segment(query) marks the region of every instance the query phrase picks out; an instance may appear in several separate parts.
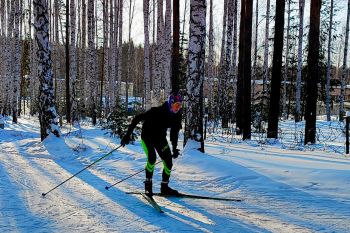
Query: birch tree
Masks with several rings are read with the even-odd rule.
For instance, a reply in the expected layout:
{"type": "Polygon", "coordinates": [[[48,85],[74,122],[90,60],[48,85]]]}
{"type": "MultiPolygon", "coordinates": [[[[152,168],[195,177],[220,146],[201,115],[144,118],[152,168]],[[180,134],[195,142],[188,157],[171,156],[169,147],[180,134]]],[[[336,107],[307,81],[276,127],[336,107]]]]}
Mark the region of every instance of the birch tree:
{"type": "Polygon", "coordinates": [[[166,0],[165,22],[164,27],[164,51],[163,49],[164,57],[163,61],[164,63],[164,89],[165,95],[166,97],[169,93],[170,95],[171,87],[171,60],[172,62],[171,55],[172,42],[171,33],[172,29],[171,25],[171,14],[172,10],[171,5],[171,0],[166,0]]]}
{"type": "Polygon", "coordinates": [[[158,0],[157,11],[157,37],[156,48],[156,52],[155,56],[156,56],[155,73],[153,88],[154,99],[152,100],[153,104],[151,105],[157,105],[160,103],[161,99],[161,87],[163,75],[162,70],[163,72],[163,66],[164,62],[162,61],[163,57],[163,53],[164,37],[164,30],[163,9],[163,0],[158,0]]]}
{"type": "Polygon", "coordinates": [[[118,86],[117,90],[120,90],[121,83],[122,69],[122,42],[123,30],[123,0],[119,0],[119,23],[118,21],[119,26],[118,29],[119,27],[118,49],[118,58],[119,56],[118,63],[118,86]]]}
{"type": "Polygon", "coordinates": [[[283,91],[282,106],[283,118],[286,120],[288,118],[287,107],[286,102],[287,104],[287,87],[288,69],[288,65],[289,51],[290,31],[291,11],[291,0],[288,0],[287,13],[287,30],[286,28],[287,33],[286,38],[286,50],[284,66],[283,83],[283,91]]]}
{"type": "Polygon", "coordinates": [[[301,88],[302,68],[302,63],[303,63],[302,59],[303,53],[302,55],[303,38],[303,34],[304,14],[305,0],[299,0],[299,21],[300,19],[299,26],[298,47],[298,61],[297,70],[296,91],[296,95],[295,99],[296,103],[295,116],[295,121],[298,122],[301,120],[301,88]]]}
{"type": "Polygon", "coordinates": [[[309,39],[308,64],[308,69],[306,83],[306,98],[305,121],[305,137],[304,144],[315,143],[316,135],[316,112],[317,96],[318,90],[317,85],[319,82],[319,50],[320,44],[319,40],[320,32],[320,18],[321,0],[311,0],[310,15],[310,24],[309,39]]]}
{"type": "Polygon", "coordinates": [[[72,119],[72,123],[77,123],[79,119],[77,100],[78,96],[77,95],[77,59],[76,52],[77,54],[76,47],[76,6],[75,4],[76,0],[70,0],[70,53],[70,71],[71,95],[71,105],[72,119]]]}
{"type": "Polygon", "coordinates": [[[227,30],[225,55],[224,66],[223,68],[224,70],[222,82],[221,97],[222,103],[220,107],[221,111],[222,121],[222,127],[227,129],[228,125],[229,115],[231,111],[228,108],[229,99],[228,96],[229,95],[228,90],[229,84],[231,77],[231,68],[232,44],[233,22],[233,0],[228,0],[227,2],[228,6],[227,15],[227,30]]]}
{"type": "Polygon", "coordinates": [[[330,121],[331,119],[330,114],[331,116],[330,105],[330,90],[331,62],[331,49],[332,39],[333,19],[333,11],[334,7],[333,0],[331,0],[330,5],[330,18],[329,25],[328,42],[327,61],[327,65],[326,84],[326,109],[327,121],[330,121]]]}
{"type": "Polygon", "coordinates": [[[144,34],[145,38],[144,47],[144,84],[145,108],[146,110],[150,108],[151,107],[150,82],[150,60],[149,39],[149,0],[144,0],[143,3],[144,26],[144,34]]]}
{"type": "Polygon", "coordinates": [[[212,118],[214,114],[213,108],[214,104],[214,35],[213,30],[214,32],[213,25],[213,0],[210,0],[209,20],[209,42],[208,61],[208,72],[209,92],[209,117],[212,118]]]}
{"type": "Polygon", "coordinates": [[[339,98],[339,121],[342,121],[344,117],[344,102],[345,88],[345,84],[347,72],[346,66],[347,66],[348,47],[349,39],[349,30],[350,10],[350,0],[348,0],[348,5],[346,22],[345,37],[344,50],[343,63],[342,68],[341,82],[341,92],[339,98]]]}
{"type": "Polygon", "coordinates": [[[266,13],[265,18],[266,16],[265,23],[265,31],[264,50],[264,56],[263,73],[264,71],[263,80],[262,102],[261,115],[265,111],[267,99],[268,92],[267,87],[267,83],[269,79],[269,40],[270,14],[270,0],[267,0],[266,3],[266,13]]]}
{"type": "Polygon", "coordinates": [[[188,71],[189,71],[187,83],[186,85],[188,97],[187,116],[187,123],[185,132],[187,141],[187,139],[200,142],[200,146],[197,147],[204,153],[203,124],[203,91],[204,69],[205,59],[206,17],[206,0],[191,0],[190,5],[190,23],[189,42],[188,71]]]}
{"type": "Polygon", "coordinates": [[[53,83],[52,79],[51,58],[51,49],[49,45],[48,22],[48,6],[46,0],[33,0],[35,21],[35,36],[36,42],[38,46],[37,54],[39,61],[38,72],[38,76],[40,81],[39,96],[39,118],[41,130],[41,139],[42,141],[51,133],[58,137],[60,136],[57,120],[57,116],[53,94],[53,83]]]}
{"type": "Polygon", "coordinates": [[[252,98],[254,101],[255,95],[256,84],[257,74],[257,69],[258,51],[258,37],[259,13],[259,0],[256,0],[255,9],[255,24],[254,43],[254,59],[253,63],[252,86],[252,98]]]}
{"type": "Polygon", "coordinates": [[[15,0],[14,3],[14,9],[15,13],[14,18],[14,42],[15,46],[14,51],[14,63],[13,82],[12,88],[13,92],[12,101],[12,111],[13,123],[17,123],[18,111],[19,106],[18,105],[20,77],[20,63],[21,59],[20,52],[20,48],[19,23],[21,15],[20,16],[20,11],[19,0],[15,0]]]}

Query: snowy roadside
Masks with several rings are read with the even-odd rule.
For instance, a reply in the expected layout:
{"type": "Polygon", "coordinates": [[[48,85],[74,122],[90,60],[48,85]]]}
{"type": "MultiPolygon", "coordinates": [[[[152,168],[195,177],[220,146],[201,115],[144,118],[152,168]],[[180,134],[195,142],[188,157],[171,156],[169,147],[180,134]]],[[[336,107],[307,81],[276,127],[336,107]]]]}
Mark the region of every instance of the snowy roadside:
{"type": "MultiPolygon", "coordinates": [[[[87,126],[83,127],[81,138],[73,132],[59,139],[51,137],[41,144],[37,123],[31,119],[20,119],[20,125],[7,124],[5,130],[0,130],[0,230],[7,232],[146,232],[154,231],[175,232],[185,231],[200,232],[346,232],[349,227],[350,189],[350,159],[317,152],[290,151],[277,148],[262,149],[246,145],[212,142],[206,144],[206,155],[192,149],[186,151],[175,161],[170,184],[181,191],[194,194],[220,197],[243,198],[243,203],[235,203],[203,200],[163,198],[159,196],[155,198],[166,214],[161,215],[153,210],[141,197],[125,194],[126,191],[143,190],[143,173],[125,181],[107,191],[103,188],[136,172],[144,167],[145,157],[139,142],[120,149],[90,169],[55,190],[43,199],[40,193],[45,192],[120,144],[118,139],[108,137],[102,130],[87,126]]],[[[162,166],[157,166],[154,181],[155,191],[159,188],[162,166]]]]}

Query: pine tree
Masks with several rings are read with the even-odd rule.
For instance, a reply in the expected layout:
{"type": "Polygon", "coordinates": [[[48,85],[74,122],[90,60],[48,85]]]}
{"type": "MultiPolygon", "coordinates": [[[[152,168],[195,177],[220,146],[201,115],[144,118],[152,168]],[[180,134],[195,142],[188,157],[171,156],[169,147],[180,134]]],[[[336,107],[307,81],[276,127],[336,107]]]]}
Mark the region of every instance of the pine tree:
{"type": "Polygon", "coordinates": [[[281,78],[282,74],[281,70],[282,66],[282,58],[283,42],[284,22],[285,0],[276,0],[276,9],[275,30],[274,43],[273,62],[271,83],[270,104],[269,110],[268,127],[267,138],[276,138],[277,140],[278,134],[278,125],[280,109],[280,96],[281,78]]]}
{"type": "Polygon", "coordinates": [[[320,22],[320,18],[321,0],[311,0],[310,17],[309,45],[308,60],[308,69],[306,83],[306,101],[305,118],[306,122],[305,127],[305,144],[310,143],[315,143],[316,135],[316,113],[317,95],[318,91],[317,84],[319,81],[319,50],[320,22]]]}

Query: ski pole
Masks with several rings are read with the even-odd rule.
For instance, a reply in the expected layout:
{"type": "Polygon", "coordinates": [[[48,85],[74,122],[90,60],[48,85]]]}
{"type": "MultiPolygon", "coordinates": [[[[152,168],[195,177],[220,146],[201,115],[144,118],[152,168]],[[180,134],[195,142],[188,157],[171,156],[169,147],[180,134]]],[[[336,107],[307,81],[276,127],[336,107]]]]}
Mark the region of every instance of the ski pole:
{"type": "MultiPolygon", "coordinates": [[[[131,175],[130,175],[127,177],[109,186],[106,186],[105,189],[108,190],[110,190],[108,189],[130,178],[144,171],[145,171],[145,167],[144,169],[140,170],[137,172],[131,175]]],[[[161,160],[156,163],[155,164],[155,165],[160,163],[161,162],[163,161],[161,160]]]]}
{"type": "Polygon", "coordinates": [[[73,175],[56,186],[47,192],[46,193],[42,193],[43,198],[44,197],[49,193],[65,183],[82,172],[83,171],[87,169],[92,166],[106,157],[111,154],[122,146],[121,144],[120,146],[119,146],[103,156],[81,170],[73,175]]]}

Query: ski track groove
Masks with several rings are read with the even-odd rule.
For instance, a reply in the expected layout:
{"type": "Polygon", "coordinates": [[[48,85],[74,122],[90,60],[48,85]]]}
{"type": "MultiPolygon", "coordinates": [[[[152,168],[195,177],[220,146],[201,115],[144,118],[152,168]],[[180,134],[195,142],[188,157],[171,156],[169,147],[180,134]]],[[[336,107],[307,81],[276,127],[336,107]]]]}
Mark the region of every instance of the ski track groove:
{"type": "MultiPolygon", "coordinates": [[[[134,205],[148,214],[156,216],[152,208],[147,208],[145,199],[136,204],[129,200],[125,200],[126,205],[120,205],[106,196],[83,179],[73,178],[68,184],[64,184],[64,190],[55,190],[45,198],[41,198],[41,189],[48,190],[72,174],[49,158],[45,158],[45,153],[50,157],[43,145],[33,142],[34,147],[29,152],[39,152],[40,156],[21,156],[19,153],[18,142],[11,142],[2,143],[0,150],[6,156],[0,156],[1,163],[5,169],[4,175],[8,176],[13,182],[17,183],[19,195],[24,196],[25,204],[33,213],[48,218],[44,223],[35,228],[40,232],[41,226],[53,232],[68,232],[72,229],[87,232],[106,232],[115,230],[117,225],[123,226],[123,230],[129,229],[125,232],[142,232],[146,231],[169,232],[175,232],[179,230],[190,232],[198,230],[205,232],[215,232],[215,224],[223,224],[227,221],[237,224],[241,224],[242,228],[254,232],[268,231],[273,232],[312,232],[316,231],[325,232],[334,227],[335,231],[346,231],[349,227],[348,219],[350,214],[334,217],[327,206],[317,210],[305,203],[298,202],[297,195],[295,200],[287,200],[282,196],[284,192],[291,192],[291,190],[283,190],[282,194],[267,194],[260,191],[253,192],[246,187],[243,181],[257,178],[253,176],[236,178],[229,176],[204,180],[197,180],[189,182],[190,177],[177,179],[189,186],[200,187],[208,192],[220,193],[225,194],[234,192],[245,198],[243,203],[220,203],[215,204],[204,200],[183,199],[170,201],[165,198],[157,198],[156,200],[166,212],[165,215],[179,222],[183,222],[184,226],[174,229],[162,229],[153,222],[143,218],[126,209],[126,206],[134,205]],[[304,222],[308,222],[312,229],[303,227],[304,222]],[[216,223],[211,220],[211,216],[218,216],[216,223]],[[16,167],[20,167],[23,175],[16,171],[16,167]],[[78,225],[75,221],[76,217],[81,219],[78,225]],[[323,221],[327,221],[327,229],[323,225],[323,221]],[[219,183],[231,183],[232,185],[223,185],[219,183]],[[286,217],[291,221],[285,222],[286,217]]],[[[100,166],[90,170],[93,175],[110,183],[121,174],[109,174],[119,171],[115,170],[104,171],[100,166]]],[[[2,221],[11,223],[12,219],[0,212],[0,229],[9,229],[2,221]]],[[[29,226],[34,227],[37,221],[24,220],[16,229],[10,229],[20,231],[21,227],[29,226]]],[[[131,184],[134,189],[137,181],[126,182],[118,188],[125,191],[131,184]]],[[[84,140],[89,144],[100,147],[104,141],[94,144],[94,138],[84,140]]],[[[123,153],[131,154],[136,158],[141,157],[140,153],[124,150],[123,153]]],[[[323,200],[310,199],[311,203],[316,206],[321,204],[323,200]]],[[[162,217],[153,221],[168,221],[162,217]]],[[[16,211],[16,206],[8,210],[16,211]]],[[[132,174],[134,170],[130,169],[128,173],[132,174]]],[[[129,167],[133,167],[131,159],[129,167]]],[[[227,232],[231,232],[228,226],[227,232]]],[[[217,157],[223,159],[222,155],[217,157]]]]}

